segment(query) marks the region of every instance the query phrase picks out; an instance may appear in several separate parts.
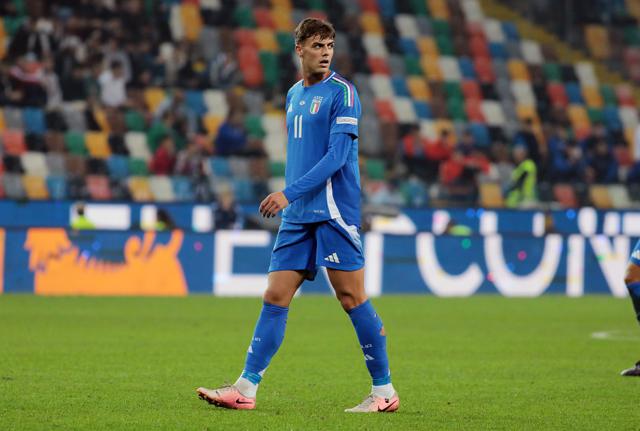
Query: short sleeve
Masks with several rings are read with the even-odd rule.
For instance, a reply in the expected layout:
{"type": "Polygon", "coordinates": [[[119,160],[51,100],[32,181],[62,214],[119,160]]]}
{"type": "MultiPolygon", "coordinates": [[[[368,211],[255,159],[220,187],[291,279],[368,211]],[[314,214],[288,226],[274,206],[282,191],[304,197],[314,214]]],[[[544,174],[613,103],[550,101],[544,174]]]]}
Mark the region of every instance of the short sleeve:
{"type": "Polygon", "coordinates": [[[333,95],[330,130],[330,134],[339,133],[344,133],[353,135],[358,137],[358,125],[361,113],[361,108],[359,98],[354,85],[343,79],[335,79],[334,82],[339,88],[333,95]]]}

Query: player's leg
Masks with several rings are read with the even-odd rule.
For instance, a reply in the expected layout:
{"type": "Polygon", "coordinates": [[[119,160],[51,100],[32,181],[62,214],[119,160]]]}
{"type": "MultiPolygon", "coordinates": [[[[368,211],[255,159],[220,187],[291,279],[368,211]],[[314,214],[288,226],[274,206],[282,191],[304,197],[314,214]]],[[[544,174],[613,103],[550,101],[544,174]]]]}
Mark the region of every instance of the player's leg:
{"type": "Polygon", "coordinates": [[[267,287],[263,297],[263,304],[246,357],[244,369],[241,375],[233,385],[212,390],[201,387],[197,391],[200,397],[220,407],[239,409],[254,409],[258,386],[270,362],[282,343],[284,337],[289,305],[297,290],[305,279],[315,275],[315,240],[312,228],[302,225],[293,225],[283,222],[279,231],[272,254],[267,287]]]}
{"type": "MultiPolygon", "coordinates": [[[[632,253],[627,269],[625,277],[625,283],[629,292],[638,322],[640,323],[640,240],[632,253]]],[[[633,368],[622,371],[622,376],[640,376],[640,361],[638,361],[633,368]]]]}
{"type": "Polygon", "coordinates": [[[316,233],[318,252],[317,264],[326,266],[330,281],[343,308],[351,319],[365,358],[365,363],[372,379],[372,394],[360,405],[347,411],[358,412],[381,411],[393,412],[399,407],[399,399],[392,385],[386,348],[386,335],[382,321],[367,297],[364,287],[364,259],[359,235],[355,226],[347,226],[342,219],[328,221],[320,226],[316,233]]]}

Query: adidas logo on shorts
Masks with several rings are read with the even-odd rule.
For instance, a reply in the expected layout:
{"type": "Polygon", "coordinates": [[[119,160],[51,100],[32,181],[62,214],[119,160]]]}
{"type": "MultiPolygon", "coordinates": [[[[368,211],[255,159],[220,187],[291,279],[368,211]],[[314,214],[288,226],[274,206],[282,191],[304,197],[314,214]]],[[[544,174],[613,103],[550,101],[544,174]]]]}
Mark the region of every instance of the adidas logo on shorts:
{"type": "Polygon", "coordinates": [[[325,261],[329,261],[335,263],[340,263],[337,253],[336,254],[335,252],[330,255],[324,258],[325,261]]]}

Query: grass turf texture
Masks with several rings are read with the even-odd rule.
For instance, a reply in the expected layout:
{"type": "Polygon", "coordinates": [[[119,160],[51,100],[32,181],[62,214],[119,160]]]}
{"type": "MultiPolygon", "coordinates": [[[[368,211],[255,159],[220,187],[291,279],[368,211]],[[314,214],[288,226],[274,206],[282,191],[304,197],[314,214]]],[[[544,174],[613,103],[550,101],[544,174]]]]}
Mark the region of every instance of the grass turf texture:
{"type": "Polygon", "coordinates": [[[368,393],[370,381],[351,324],[334,298],[309,296],[296,299],[291,308],[285,342],[272,363],[259,392],[257,410],[249,412],[218,410],[195,397],[196,386],[215,386],[238,376],[261,303],[259,299],[227,299],[210,297],[166,298],[54,298],[0,295],[0,429],[83,429],[102,430],[130,429],[205,430],[230,429],[368,429],[638,429],[640,417],[637,407],[640,379],[619,377],[618,372],[640,358],[640,333],[635,326],[630,302],[609,297],[510,299],[494,296],[478,296],[466,299],[441,299],[424,296],[385,297],[373,300],[387,327],[392,374],[403,403],[397,414],[349,415],[341,411],[358,403],[368,393]],[[619,330],[627,338],[595,340],[589,334],[605,330],[619,330]]]}

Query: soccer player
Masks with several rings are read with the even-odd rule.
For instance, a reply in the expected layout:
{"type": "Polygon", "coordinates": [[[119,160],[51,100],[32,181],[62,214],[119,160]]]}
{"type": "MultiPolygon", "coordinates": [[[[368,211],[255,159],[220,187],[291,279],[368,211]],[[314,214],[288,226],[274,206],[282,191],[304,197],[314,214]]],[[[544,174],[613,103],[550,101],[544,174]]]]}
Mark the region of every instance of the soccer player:
{"type": "Polygon", "coordinates": [[[346,412],[392,412],[398,409],[400,401],[391,381],[386,349],[386,336],[382,321],[364,292],[364,258],[358,229],[360,224],[360,186],[358,166],[358,120],[362,111],[354,85],[330,69],[334,46],[335,32],[331,24],[318,19],[306,18],[295,29],[295,50],[301,62],[303,79],[291,87],[286,97],[287,157],[285,190],[267,195],[259,207],[262,217],[273,217],[283,209],[283,218],[273,249],[263,307],[246,358],[244,369],[235,384],[215,389],[197,388],[200,398],[220,407],[236,409],[255,409],[257,389],[267,367],[283,341],[289,305],[295,293],[305,279],[313,280],[318,266],[325,266],[338,299],[353,323],[373,384],[371,393],[364,401],[346,412]]]}
{"type": "MultiPolygon", "coordinates": [[[[638,322],[640,322],[640,241],[639,241],[632,252],[625,277],[625,283],[630,294],[638,322]]],[[[620,375],[627,376],[640,376],[640,360],[632,368],[622,371],[620,375]]]]}

